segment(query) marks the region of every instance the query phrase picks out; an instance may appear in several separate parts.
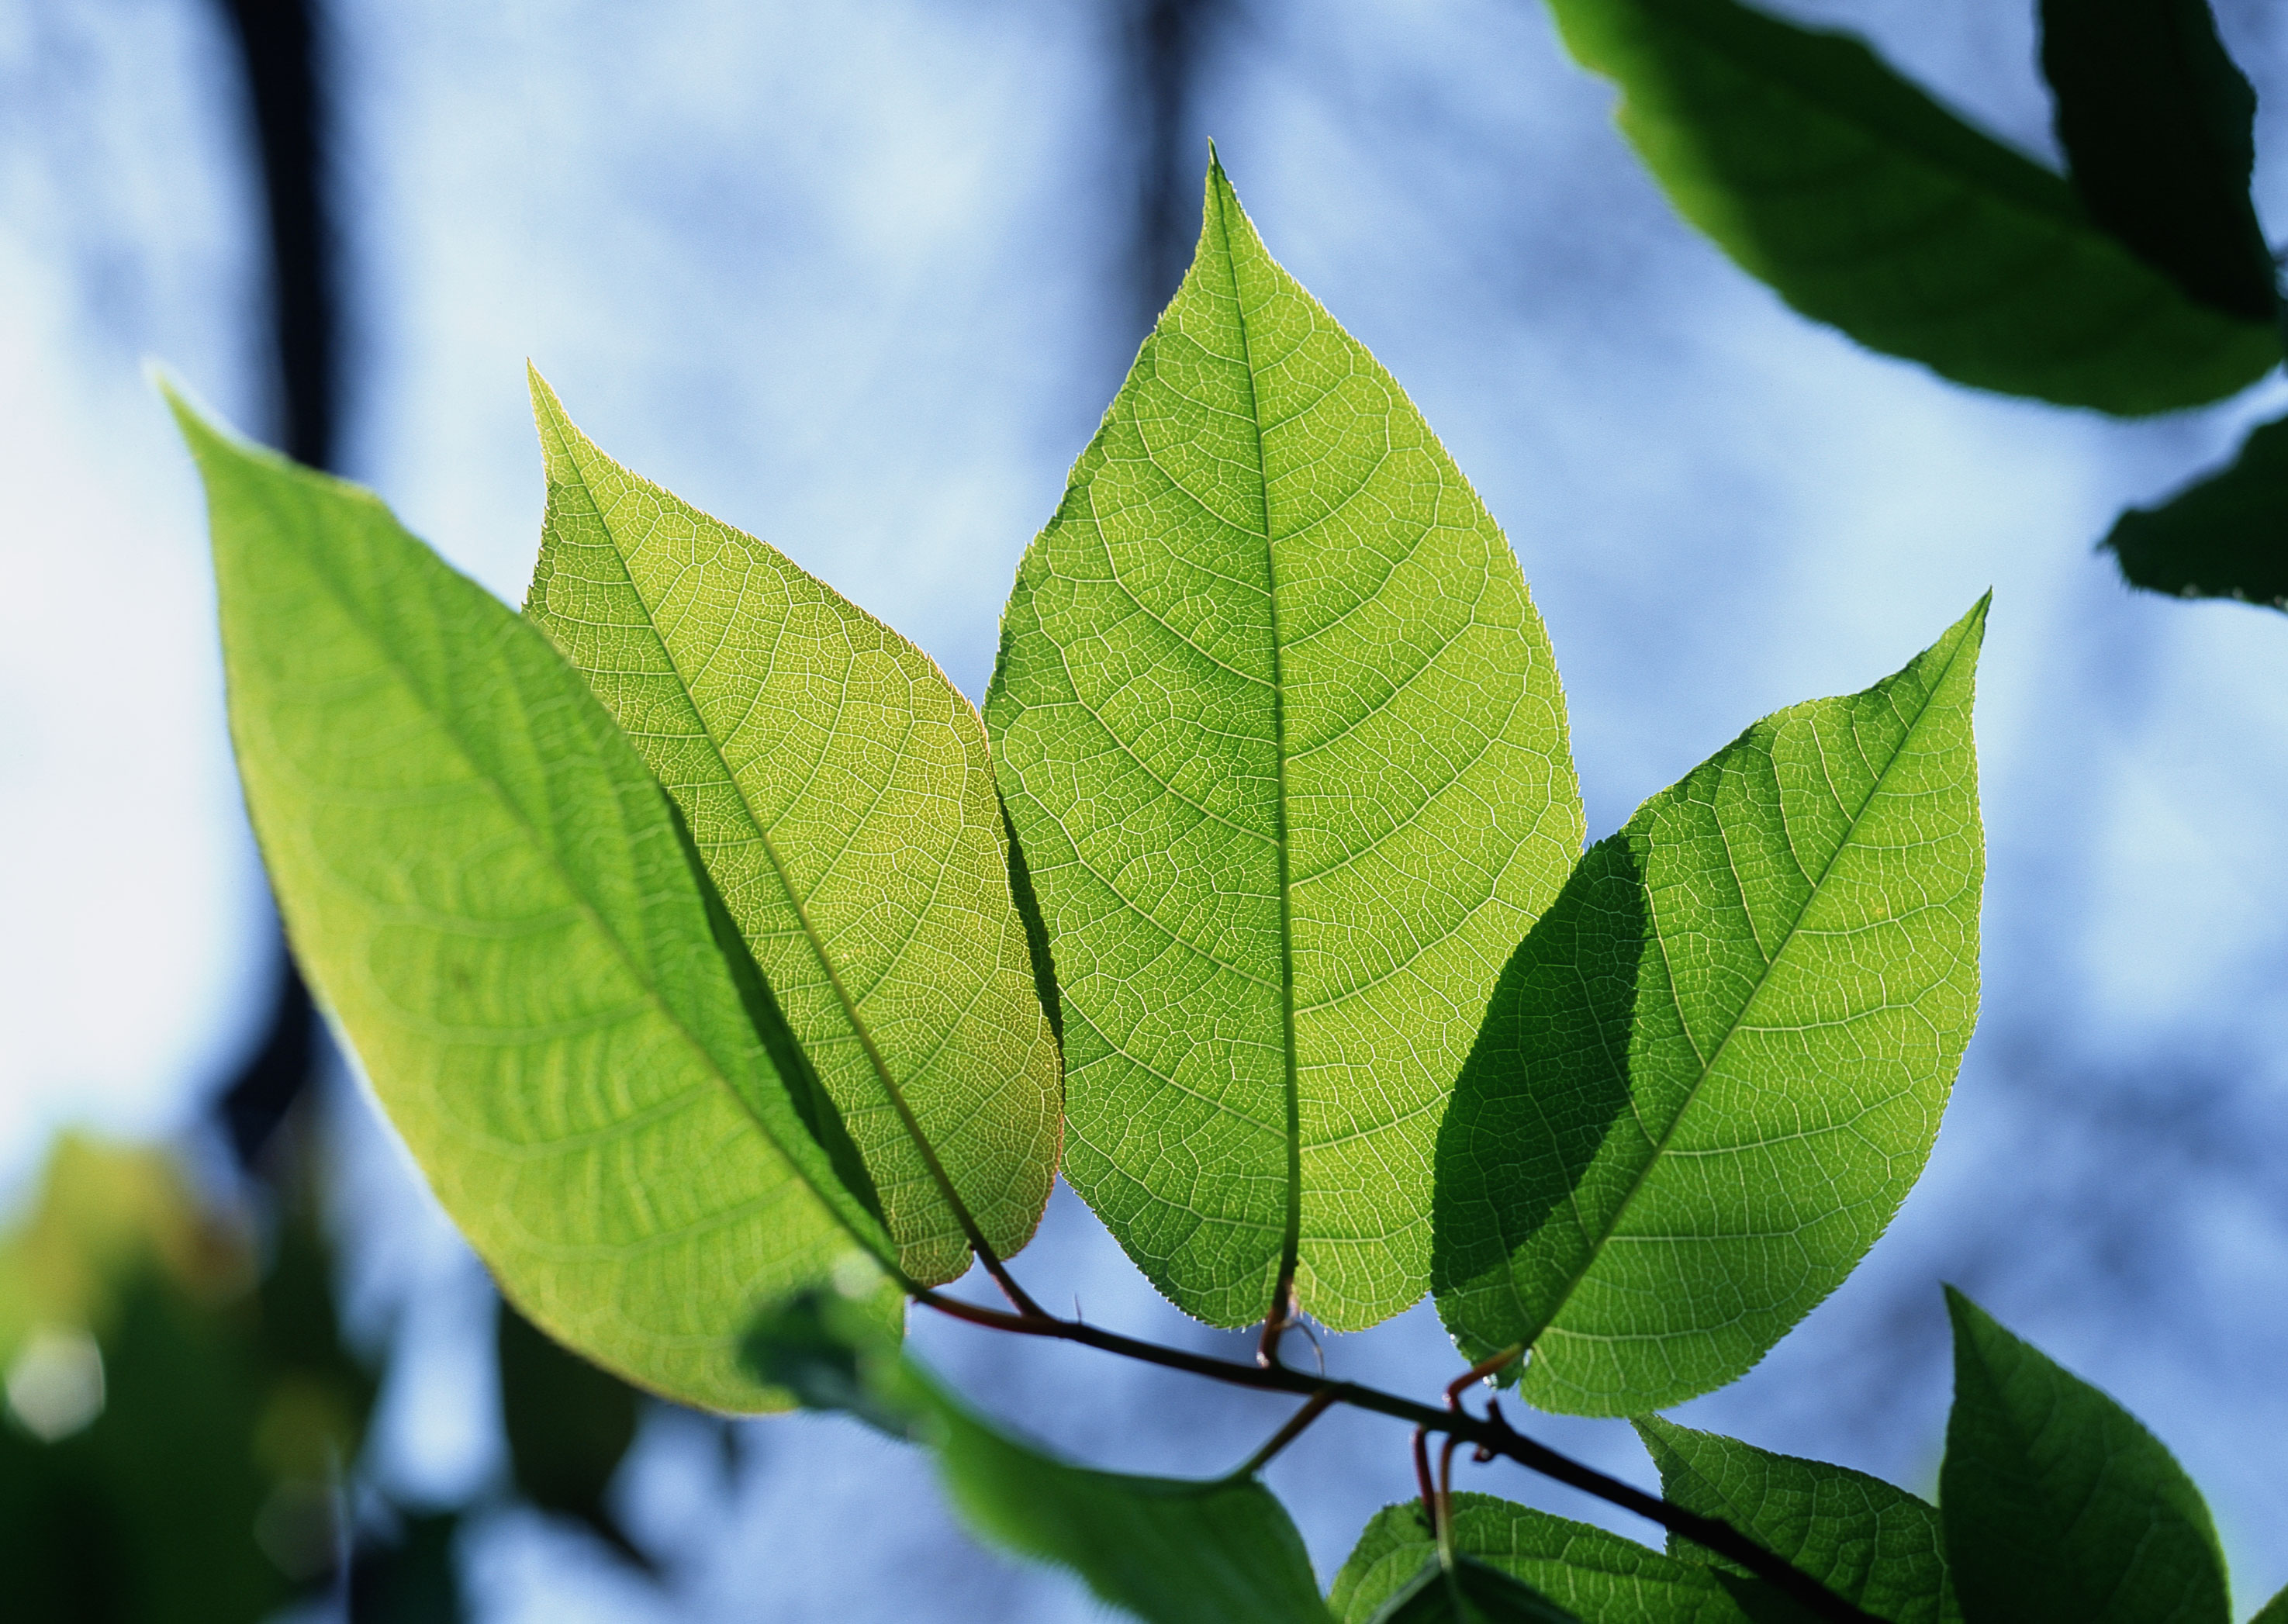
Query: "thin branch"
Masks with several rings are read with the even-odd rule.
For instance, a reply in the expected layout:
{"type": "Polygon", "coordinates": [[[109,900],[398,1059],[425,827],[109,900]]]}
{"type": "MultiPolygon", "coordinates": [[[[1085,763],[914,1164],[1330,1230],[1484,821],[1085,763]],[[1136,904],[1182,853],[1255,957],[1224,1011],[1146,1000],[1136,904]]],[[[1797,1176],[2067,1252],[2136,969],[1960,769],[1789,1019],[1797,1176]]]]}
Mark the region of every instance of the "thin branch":
{"type": "Polygon", "coordinates": [[[1256,1474],[1337,1402],[1337,1394],[1331,1390],[1323,1390],[1310,1397],[1283,1425],[1245,1462],[1231,1475],[1235,1477],[1250,1477],[1256,1474]]]}
{"type": "Polygon", "coordinates": [[[1317,1376],[1282,1365],[1243,1364],[1152,1343],[1094,1327],[1038,1315],[1013,1314],[918,1288],[915,1300],[951,1317],[988,1328],[1078,1343],[1131,1359],[1246,1388],[1311,1396],[1331,1390],[1331,1402],[1387,1416],[1469,1444],[1638,1515],[1739,1565],[1791,1596],[1816,1617],[1839,1624],[1886,1624],[1719,1519],[1704,1517],[1621,1481],[1517,1432],[1498,1412],[1481,1418],[1456,1408],[1442,1408],[1353,1382],[1317,1376]]]}

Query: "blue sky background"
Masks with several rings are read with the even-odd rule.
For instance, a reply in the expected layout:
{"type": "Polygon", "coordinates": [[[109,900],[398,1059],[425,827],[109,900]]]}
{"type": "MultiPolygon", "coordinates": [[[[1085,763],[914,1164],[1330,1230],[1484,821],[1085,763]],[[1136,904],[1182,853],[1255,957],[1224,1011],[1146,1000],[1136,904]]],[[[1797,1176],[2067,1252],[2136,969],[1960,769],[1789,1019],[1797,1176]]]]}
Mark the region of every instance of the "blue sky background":
{"type": "MultiPolygon", "coordinates": [[[[1932,1488],[1949,1388],[1942,1278],[2137,1410],[2202,1483],[2234,1557],[2244,1616],[2288,1573],[2288,617],[2129,595],[2089,550],[2123,503],[2156,498],[2288,403],[2278,380],[2214,409],[2131,425],[1966,392],[1800,321],[1675,219],[1610,128],[1609,90],[1570,67],[1531,0],[1255,0],[1219,38],[1197,111],[1273,250],[1399,376],[1509,530],[1558,647],[1593,835],[1771,709],[1887,674],[1993,587],[1977,717],[1990,842],[1983,1018],[1928,1176],[1863,1271],[1749,1378],[1682,1418],[1932,1488]]],[[[521,368],[530,356],[604,447],[711,511],[765,537],[917,639],[973,695],[983,690],[1008,581],[1140,336],[1126,257],[1132,186],[1110,10],[1035,0],[889,0],[796,5],[340,0],[332,28],[354,299],[347,465],[460,566],[514,598],[532,563],[543,495],[521,368]]],[[[193,0],[4,1],[0,22],[0,1190],[19,1191],[58,1125],[162,1135],[191,1124],[258,1019],[269,920],[227,757],[197,494],[140,368],[155,355],[241,423],[263,420],[259,265],[235,87],[210,8],[193,0]]],[[[912,1457],[846,1424],[759,1422],[730,1485],[704,1432],[668,1415],[647,1432],[622,1485],[631,1522],[671,1555],[672,1592],[645,1591],[571,1536],[514,1515],[481,1525],[465,1549],[485,1620],[1092,1617],[1077,1588],[966,1546],[912,1457]]],[[[449,1495],[495,1475],[483,1281],[354,1088],[336,1097],[360,1325],[399,1343],[377,1468],[404,1491],[449,1495]]],[[[989,1406],[1099,1463],[1219,1471],[1275,1423],[1281,1406],[935,1323],[915,1342],[989,1406]]],[[[2025,149],[2051,154],[2029,7],[1960,0],[1804,0],[1791,12],[1863,27],[1911,72],[2025,149]]],[[[1369,1418],[1331,1419],[1273,1470],[1328,1578],[1370,1510],[1409,1492],[1403,1432],[1369,1418]]],[[[1020,1268],[1042,1294],[1123,1327],[1195,1339],[1068,1194],[1020,1268]]],[[[1422,1308],[1378,1333],[1328,1340],[1331,1368],[1427,1391],[1452,1355],[1422,1308]]],[[[2288,110],[2288,27],[2247,0],[2219,8],[2236,53],[2288,110]]],[[[1650,1470],[1621,1425],[1545,1420],[1544,1437],[1644,1481],[1650,1470]]],[[[2263,114],[2258,201],[2276,237],[2288,228],[2288,112],[2263,114]]],[[[1650,1533],[1502,1465],[1468,1484],[1650,1533]]]]}

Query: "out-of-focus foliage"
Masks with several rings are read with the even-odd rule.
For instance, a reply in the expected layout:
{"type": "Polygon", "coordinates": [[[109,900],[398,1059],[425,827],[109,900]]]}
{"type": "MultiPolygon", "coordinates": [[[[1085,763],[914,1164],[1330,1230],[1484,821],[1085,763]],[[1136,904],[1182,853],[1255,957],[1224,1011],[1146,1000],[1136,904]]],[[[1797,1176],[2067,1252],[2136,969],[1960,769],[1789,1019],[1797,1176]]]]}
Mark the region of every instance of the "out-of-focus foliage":
{"type": "Polygon", "coordinates": [[[252,1235],[203,1211],[166,1154],[67,1137],[57,1145],[32,1211],[0,1247],[0,1359],[8,1372],[8,1416],[0,1428],[0,1566],[21,1617],[244,1624],[333,1569],[344,1480],[356,1457],[374,1388],[341,1342],[334,1319],[328,1255],[314,1214],[299,1201],[282,1213],[266,1264],[252,1235]]]}
{"type": "MultiPolygon", "coordinates": [[[[1916,88],[1855,37],[1789,22],[1737,0],[1549,0],[1576,59],[1622,88],[1621,126],[1680,212],[1804,314],[1965,384],[2130,416],[2193,407],[2236,393],[2280,361],[2279,274],[2250,195],[2256,94],[2221,44],[2206,0],[2040,0],[2042,59],[2070,170],[2063,178],[1998,143],[1916,88]]],[[[2131,584],[2159,591],[2288,606],[2288,492],[2259,432],[2233,471],[2156,512],[2131,511],[2108,540],[2131,584]]]]}
{"type": "Polygon", "coordinates": [[[641,1397],[625,1383],[555,1343],[502,1298],[495,1326],[503,1427],[515,1491],[536,1508],[577,1520],[636,1565],[648,1569],[652,1559],[632,1541],[607,1505],[607,1492],[635,1437],[640,1419],[641,1397]]]}

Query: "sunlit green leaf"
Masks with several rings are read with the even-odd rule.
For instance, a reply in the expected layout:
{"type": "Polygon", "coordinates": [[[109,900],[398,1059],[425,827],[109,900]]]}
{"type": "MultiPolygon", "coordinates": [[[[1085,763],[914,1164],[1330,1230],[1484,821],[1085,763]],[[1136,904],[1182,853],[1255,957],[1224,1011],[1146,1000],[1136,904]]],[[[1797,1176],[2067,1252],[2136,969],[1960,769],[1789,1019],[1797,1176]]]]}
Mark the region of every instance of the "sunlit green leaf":
{"type": "Polygon", "coordinates": [[[979,1536],[1012,1551],[1075,1572],[1103,1600],[1156,1624],[1328,1624],[1302,1539],[1277,1500],[1251,1476],[1187,1481],[1117,1474],[1078,1468],[1019,1440],[967,1409],[830,1293],[814,1291],[767,1311],[750,1335],[749,1352],[765,1380],[792,1390],[814,1407],[845,1410],[933,1450],[949,1496],[979,1536]]]}
{"type": "MultiPolygon", "coordinates": [[[[1783,1600],[1767,1587],[1658,1552],[1599,1528],[1482,1493],[1459,1493],[1451,1497],[1455,1551],[1507,1574],[1588,1624],[1740,1624],[1747,1618],[1735,1592],[1755,1602],[1783,1600]]],[[[1369,1523],[1334,1583],[1330,1603],[1339,1624],[1369,1624],[1435,1559],[1436,1547],[1418,1501],[1387,1506],[1369,1523]]]]}
{"type": "Polygon", "coordinates": [[[1574,1615],[1532,1591],[1510,1576],[1474,1558],[1458,1556],[1449,1566],[1433,1559],[1408,1584],[1391,1596],[1374,1615],[1373,1624],[1582,1624],[1574,1615]]]}
{"type": "Polygon", "coordinates": [[[581,433],[536,374],[531,380],[550,491],[544,541],[527,607],[620,722],[678,804],[756,962],[864,1155],[907,1275],[928,1285],[957,1277],[969,1266],[970,1240],[941,1179],[949,1181],[987,1241],[1005,1256],[1029,1240],[1055,1176],[1061,1114],[1060,1057],[1036,991],[1026,932],[1016,911],[984,730],[974,708],[919,649],[765,544],[710,518],[608,459],[581,433]]]}
{"type": "Polygon", "coordinates": [[[2249,194],[2256,97],[2220,41],[2207,0],[2042,0],[2042,67],[2055,97],[2055,126],[2073,186],[2092,218],[2202,304],[2249,322],[2273,323],[2279,313],[2274,264],[2249,194]]]}
{"type": "Polygon", "coordinates": [[[2197,1491],[2163,1445],[2121,1406],[2006,1330],[1951,1287],[1947,1297],[1954,1331],[1956,1388],[1940,1491],[1950,1569],[1967,1624],[2224,1624],[2230,1618],[2223,1564],[2210,1516],[2197,1491]]]}
{"type": "Polygon", "coordinates": [[[1983,601],[1903,670],[1857,695],[1802,703],[1758,723],[1593,849],[1505,970],[1439,1136],[1436,1269],[1441,1314],[1472,1359],[1518,1343],[1532,1347],[1521,1389],[1538,1406],[1577,1414],[1641,1414],[1736,1378],[1842,1280],[1879,1234],[1923,1168],[1976,1012],[1978,915],[1983,864],[1971,725],[1974,669],[1986,612],[1983,601]]]}
{"type": "Polygon", "coordinates": [[[1020,569],[986,709],[1003,788],[1053,940],[1069,1070],[1067,1175],[1154,1282],[1194,1315],[1227,1326],[1261,1318],[1291,1266],[1303,1308],[1339,1328],[1370,1325],[1418,1299],[1428,1280],[1430,1152],[1442,1105],[1505,954],[1556,891],[1582,833],[1561,693],[1545,634],[1505,538],[1394,379],[1268,255],[1219,168],[1211,171],[1198,256],[1020,569]]]}
{"type": "Polygon", "coordinates": [[[1550,0],[1575,58],[1622,88],[1621,127],[1680,212],[1804,315],[1837,326],[1862,345],[1921,362],[1958,383],[2127,415],[2168,410],[2218,399],[2252,383],[2280,359],[2273,324],[2228,316],[2191,297],[2089,218],[2066,180],[1976,131],[1892,71],[1855,37],[1788,24],[1732,0],[1550,0]]]}
{"type": "Polygon", "coordinates": [[[2130,509],[2120,517],[2101,545],[2116,553],[2122,573],[2134,586],[2188,598],[2220,597],[2288,610],[2288,418],[2260,426],[2249,435],[2233,464],[2178,492],[2155,509],[2130,509]]]}
{"type": "Polygon", "coordinates": [[[550,1333],[631,1380],[697,1404],[750,1409],[780,1403],[739,1367],[736,1340],[757,1304],[888,1243],[816,1136],[836,1130],[664,796],[612,720],[539,630],[449,567],[366,493],[226,439],[179,403],[176,413],[207,481],[234,741],[251,816],[300,962],[355,1047],[377,1092],[443,1203],[512,1298],[550,1333]]]}
{"type": "MultiPolygon", "coordinates": [[[[1943,1541],[1937,1509],[1882,1480],[1838,1466],[1767,1452],[1735,1440],[1648,1416],[1634,1422],[1661,1473],[1663,1497],[1689,1510],[1723,1521],[1841,1596],[1893,1624],[1934,1624],[1959,1615],[1947,1584],[1943,1541]]],[[[1720,1557],[1671,1539],[1672,1551],[1690,1559],[1720,1564],[1720,1557]]]]}

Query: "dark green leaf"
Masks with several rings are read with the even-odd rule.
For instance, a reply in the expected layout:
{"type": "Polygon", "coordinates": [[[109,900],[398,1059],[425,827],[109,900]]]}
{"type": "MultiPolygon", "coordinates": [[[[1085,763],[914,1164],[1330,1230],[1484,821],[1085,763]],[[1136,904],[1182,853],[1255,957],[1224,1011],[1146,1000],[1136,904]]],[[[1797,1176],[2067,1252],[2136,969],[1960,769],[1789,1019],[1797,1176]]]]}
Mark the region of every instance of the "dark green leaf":
{"type": "Polygon", "coordinates": [[[1441,1315],[1473,1359],[1518,1343],[1532,1347],[1520,1390],[1540,1407],[1577,1414],[1639,1414],[1735,1380],[1845,1278],[1881,1232],[1924,1166],[1975,1016],[1982,854],[1971,717],[1983,602],[1902,671],[1859,694],[1798,705],[1760,722],[1591,850],[1504,972],[1438,1137],[1435,1271],[1441,1315]]]}
{"type": "Polygon", "coordinates": [[[1978,131],[1899,76],[1855,38],[1787,24],[1730,0],[1551,0],[1575,58],[1622,87],[1621,126],[1680,212],[1797,309],[1875,349],[1922,362],[1957,383],[2126,415],[2165,411],[2218,399],[2252,383],[2280,359],[2272,323],[2234,318],[2197,301],[2092,222],[2065,180],[1978,131]]]}
{"type": "Polygon", "coordinates": [[[2256,97],[2222,45],[2206,0],[2042,0],[2042,66],[2055,97],[2055,127],[2073,185],[2091,217],[2201,303],[2243,321],[2271,323],[2278,315],[2275,266],[2249,194],[2256,97]]]}
{"type": "Polygon", "coordinates": [[[811,1291],[781,1303],[759,1319],[747,1342],[748,1355],[763,1381],[794,1390],[814,1407],[844,1410],[933,1449],[949,1499],[975,1533],[1004,1549],[1077,1573],[1100,1598],[1156,1624],[1328,1624],[1302,1541],[1278,1501],[1252,1477],[1188,1481],[1105,1473],[1074,1466],[1013,1438],[956,1400],[834,1294],[811,1291]]]}
{"type": "MultiPolygon", "coordinates": [[[[696,1405],[744,1410],[782,1404],[739,1366],[735,1346],[756,1306],[851,1264],[894,1256],[878,1220],[835,1168],[790,1067],[799,1059],[667,798],[625,736],[545,637],[408,534],[373,495],[226,438],[178,400],[176,413],[207,482],[232,729],[248,804],[299,962],[345,1029],[384,1105],[444,1206],[520,1307],[556,1336],[630,1379],[696,1405]]],[[[894,1322],[900,1304],[884,1287],[877,1311],[894,1322]]]]}
{"type": "Polygon", "coordinates": [[[348,1597],[349,1624],[458,1624],[465,1615],[455,1550],[461,1519],[459,1514],[449,1511],[404,1515],[391,1538],[361,1546],[354,1563],[348,1597]]]}
{"type": "MultiPolygon", "coordinates": [[[[1602,1530],[1488,1495],[1463,1493],[1452,1496],[1454,1550],[1505,1573],[1590,1624],[1763,1624],[1759,1615],[1744,1611],[1742,1601],[1784,1604],[1784,1599],[1757,1580],[1744,1580],[1654,1550],[1602,1530]]],[[[1366,1624],[1436,1560],[1436,1548],[1418,1501],[1386,1507],[1370,1522],[1334,1583],[1330,1603],[1339,1624],[1366,1624]]]]}
{"type": "Polygon", "coordinates": [[[2130,509],[2120,517],[2101,545],[2115,553],[2125,578],[2141,589],[2189,598],[2218,597],[2288,610],[2288,418],[2260,426],[2248,436],[2233,464],[2178,492],[2156,509],[2130,509]]]}
{"type": "MultiPolygon", "coordinates": [[[[1766,1452],[1733,1439],[1680,1427],[1655,1416],[1634,1422],[1661,1473],[1664,1498],[1692,1511],[1723,1521],[1839,1594],[1894,1624],[1937,1624],[1956,1613],[1948,1586],[1939,1512],[1919,1498],[1881,1480],[1845,1468],[1766,1452]]],[[[1672,1539],[1672,1552],[1696,1560],[1720,1563],[1711,1553],[1672,1539]]]]}
{"type": "Polygon", "coordinates": [[[1950,1569],[1968,1624],[2227,1624],[2230,1615],[2222,1560],[2207,1509],[2195,1487],[2161,1443],[2119,1405],[2004,1329],[1961,1294],[1948,1289],[1954,1333],[1956,1390],[1949,1424],[1941,1497],[1950,1569]]]}
{"type": "Polygon", "coordinates": [[[1448,1567],[1434,1559],[1374,1615],[1373,1624],[1582,1624],[1575,1616],[1502,1572],[1465,1555],[1448,1567]]]}
{"type": "Polygon", "coordinates": [[[606,1505],[606,1493],[638,1430],[640,1398],[629,1385],[557,1343],[503,1299],[498,1304],[496,1328],[502,1418],[513,1482],[520,1495],[542,1509],[576,1519],[637,1565],[648,1568],[651,1560],[632,1543],[606,1505]]]}
{"type": "Polygon", "coordinates": [[[1269,255],[1219,167],[1210,174],[1198,254],[1018,572],[986,711],[1005,796],[1053,943],[1069,1067],[1067,1176],[1150,1279],[1187,1311],[1226,1327],[1261,1319],[1289,1277],[1304,1309],[1336,1328],[1361,1329],[1418,1301],[1428,1283],[1430,1166],[1438,1116],[1504,955],[1559,888],[1582,834],[1561,690],[1545,633],[1508,543],[1396,381],[1269,255]]]}
{"type": "Polygon", "coordinates": [[[2277,1594],[2249,1620],[2249,1624],[2288,1624],[2288,1588],[2284,1588],[2277,1594]]]}

